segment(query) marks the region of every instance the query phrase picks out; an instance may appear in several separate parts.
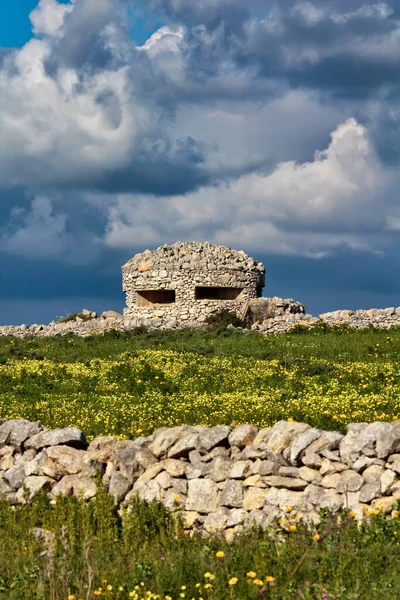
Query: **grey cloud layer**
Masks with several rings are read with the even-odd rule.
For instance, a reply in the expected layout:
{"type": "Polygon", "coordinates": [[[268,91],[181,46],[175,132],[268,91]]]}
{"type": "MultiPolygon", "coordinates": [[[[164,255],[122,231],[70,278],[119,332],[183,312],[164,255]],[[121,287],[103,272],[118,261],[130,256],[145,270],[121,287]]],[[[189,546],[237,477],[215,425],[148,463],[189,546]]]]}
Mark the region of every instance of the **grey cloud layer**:
{"type": "Polygon", "coordinates": [[[400,107],[399,102],[400,14],[398,2],[271,0],[155,0],[150,4],[165,17],[165,24],[140,47],[129,37],[126,0],[79,0],[63,5],[54,0],[41,0],[30,17],[36,37],[20,49],[0,55],[0,184],[4,190],[18,185],[30,193],[11,211],[2,209],[6,224],[0,231],[0,250],[14,255],[44,258],[47,254],[71,262],[79,259],[73,248],[84,243],[86,261],[97,259],[101,246],[114,248],[148,246],[178,238],[207,239],[285,254],[322,257],[343,246],[364,251],[385,252],[396,240],[400,226],[400,212],[397,206],[400,107]],[[99,221],[85,235],[75,227],[77,213],[88,208],[99,213],[99,221]]]}

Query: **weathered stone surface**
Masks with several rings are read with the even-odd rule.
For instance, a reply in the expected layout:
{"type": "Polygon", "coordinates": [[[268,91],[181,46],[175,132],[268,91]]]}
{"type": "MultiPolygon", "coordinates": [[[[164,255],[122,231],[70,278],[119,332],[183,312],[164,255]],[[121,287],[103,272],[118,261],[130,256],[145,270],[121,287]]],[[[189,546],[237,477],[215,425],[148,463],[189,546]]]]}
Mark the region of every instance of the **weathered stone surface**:
{"type": "Polygon", "coordinates": [[[149,450],[145,449],[144,450],[140,450],[136,455],[136,461],[138,465],[145,469],[158,462],[158,460],[149,450]]]}
{"type": "Polygon", "coordinates": [[[57,466],[62,468],[64,472],[63,474],[75,474],[81,471],[83,467],[83,463],[86,456],[86,452],[64,445],[48,447],[43,454],[48,457],[57,464],[57,466]]]}
{"type": "Polygon", "coordinates": [[[155,457],[159,458],[166,455],[168,451],[173,445],[177,443],[183,433],[187,430],[187,426],[179,426],[168,429],[162,429],[154,432],[154,441],[148,445],[148,449],[155,457]]]}
{"type": "Polygon", "coordinates": [[[183,457],[188,456],[189,452],[197,448],[199,444],[199,433],[190,433],[179,440],[169,449],[168,454],[168,458],[179,458],[183,457]]]}
{"type": "Polygon", "coordinates": [[[159,463],[164,470],[170,475],[174,477],[184,477],[187,466],[187,463],[183,461],[178,460],[169,458],[164,460],[159,463]]]}
{"type": "Polygon", "coordinates": [[[243,483],[243,487],[259,487],[263,488],[267,487],[267,485],[264,481],[263,477],[258,474],[254,474],[256,475],[251,475],[244,480],[243,483]]]}
{"type": "Polygon", "coordinates": [[[221,425],[207,429],[201,436],[200,443],[200,448],[201,448],[209,452],[215,447],[219,445],[228,445],[228,440],[231,430],[228,426],[221,425]]]}
{"type": "Polygon", "coordinates": [[[289,459],[292,465],[298,466],[300,462],[300,459],[305,452],[308,447],[314,442],[321,437],[322,431],[314,428],[310,428],[301,433],[295,437],[291,444],[290,449],[290,454],[289,459]]]}
{"type": "Polygon", "coordinates": [[[109,493],[114,496],[116,501],[120,501],[124,499],[129,490],[131,486],[129,482],[121,473],[116,472],[111,475],[109,483],[109,493]]]}
{"type": "Polygon", "coordinates": [[[214,512],[208,514],[204,522],[204,526],[205,530],[211,533],[214,532],[218,532],[224,529],[229,517],[230,511],[224,507],[220,507],[214,512]]]}
{"type": "Polygon", "coordinates": [[[320,474],[324,476],[325,475],[329,475],[331,474],[343,472],[343,471],[348,470],[349,466],[339,462],[333,462],[326,458],[324,458],[321,465],[320,470],[320,474]]]}
{"type": "Polygon", "coordinates": [[[388,494],[393,484],[395,483],[396,479],[396,473],[390,469],[386,469],[382,474],[380,480],[381,487],[381,491],[382,495],[384,495],[388,494]]]}
{"type": "Polygon", "coordinates": [[[15,448],[21,449],[25,441],[29,438],[45,430],[44,426],[37,422],[33,422],[23,419],[11,419],[0,425],[0,444],[10,445],[15,448]]]}
{"type": "Polygon", "coordinates": [[[304,466],[299,468],[299,475],[301,479],[303,479],[308,482],[317,484],[318,483],[322,480],[322,476],[317,470],[309,468],[309,467],[304,466]]]}
{"type": "Polygon", "coordinates": [[[25,441],[25,447],[39,450],[46,447],[62,445],[71,446],[78,449],[86,449],[88,444],[87,443],[83,432],[76,428],[66,428],[62,429],[56,429],[43,431],[34,435],[25,441]]]}
{"type": "Polygon", "coordinates": [[[24,466],[22,465],[20,466],[15,466],[10,469],[3,474],[3,479],[15,490],[19,489],[22,485],[26,475],[25,474],[24,466]]]}
{"type": "Polygon", "coordinates": [[[254,488],[252,487],[247,490],[244,495],[243,502],[243,507],[245,511],[250,511],[254,509],[262,508],[265,503],[266,494],[265,490],[258,488],[254,488]]]}
{"type": "Polygon", "coordinates": [[[303,465],[314,469],[318,469],[321,467],[323,459],[317,454],[310,454],[306,453],[302,458],[301,461],[303,465]]]}
{"type": "Polygon", "coordinates": [[[166,472],[164,471],[160,473],[155,477],[154,481],[158,483],[162,489],[167,489],[171,487],[172,485],[171,480],[171,476],[166,472]]]}
{"type": "Polygon", "coordinates": [[[247,516],[247,512],[243,509],[234,509],[230,511],[230,513],[228,519],[226,523],[226,527],[234,527],[243,523],[246,516],[247,516]]]}
{"type": "Polygon", "coordinates": [[[341,478],[341,474],[339,473],[335,473],[331,474],[325,475],[320,483],[321,486],[325,488],[334,488],[336,489],[339,484],[341,478]]]}
{"type": "Polygon", "coordinates": [[[380,496],[381,491],[380,486],[379,480],[374,483],[368,483],[363,486],[360,491],[359,501],[365,503],[370,503],[374,499],[380,496]]]}
{"type": "Polygon", "coordinates": [[[190,511],[194,511],[207,514],[216,511],[218,507],[220,493],[216,484],[214,481],[205,479],[193,479],[188,482],[188,494],[185,507],[185,510],[190,511]]]}
{"type": "Polygon", "coordinates": [[[227,457],[221,457],[223,456],[214,458],[210,464],[210,471],[208,476],[216,482],[224,481],[228,477],[232,467],[232,461],[227,457]]]}
{"type": "Polygon", "coordinates": [[[348,470],[343,472],[340,476],[340,480],[335,490],[339,493],[353,492],[357,492],[364,485],[365,481],[361,475],[356,472],[352,470],[348,470]]]}
{"type": "Polygon", "coordinates": [[[385,497],[381,497],[377,498],[372,501],[371,505],[373,509],[379,509],[381,512],[390,513],[394,505],[398,502],[398,498],[396,498],[393,496],[387,496],[385,497]]]}
{"type": "Polygon", "coordinates": [[[185,506],[186,496],[177,490],[172,488],[167,491],[163,502],[165,507],[169,509],[169,510],[173,512],[181,509],[185,506]]]}
{"type": "Polygon", "coordinates": [[[298,435],[311,428],[307,424],[295,422],[279,421],[271,429],[266,445],[267,449],[273,452],[280,453],[286,448],[289,447],[293,439],[298,435]]]}
{"type": "Polygon", "coordinates": [[[263,478],[263,480],[269,487],[286,488],[292,490],[298,490],[305,489],[309,483],[299,478],[278,476],[268,476],[263,478]]]}
{"type": "Polygon", "coordinates": [[[340,432],[324,431],[320,437],[307,447],[306,454],[318,454],[324,450],[328,450],[332,451],[336,450],[339,446],[344,436],[340,432]]]}
{"type": "Polygon", "coordinates": [[[115,437],[111,436],[98,436],[91,441],[87,449],[87,453],[97,452],[107,447],[115,445],[117,441],[115,437]]]}
{"type": "Polygon", "coordinates": [[[184,527],[188,529],[192,529],[195,524],[200,522],[204,522],[204,517],[201,517],[201,515],[195,511],[184,511],[182,512],[182,516],[184,523],[184,527]]]}
{"type": "Polygon", "coordinates": [[[253,441],[253,445],[256,447],[267,442],[269,436],[272,429],[271,427],[267,427],[260,430],[258,432],[256,436],[253,441]]]}
{"type": "Polygon", "coordinates": [[[230,471],[229,476],[232,479],[244,479],[245,477],[246,472],[250,469],[251,465],[251,461],[247,460],[243,460],[245,461],[238,461],[234,463],[233,464],[230,471]]]}
{"type": "Polygon", "coordinates": [[[368,483],[374,483],[378,481],[380,481],[380,479],[384,471],[383,467],[379,465],[372,465],[368,467],[363,471],[363,477],[367,484],[368,483]]]}
{"type": "Polygon", "coordinates": [[[241,425],[231,432],[229,436],[229,442],[230,446],[238,446],[239,448],[243,448],[253,442],[258,432],[258,428],[253,425],[241,425]]]}
{"type": "Polygon", "coordinates": [[[225,486],[222,491],[220,499],[220,505],[228,507],[237,508],[241,508],[243,505],[243,488],[240,482],[236,480],[232,479],[233,480],[228,480],[225,486]]]}
{"type": "Polygon", "coordinates": [[[143,473],[139,477],[136,481],[135,485],[139,486],[144,485],[148,483],[158,475],[163,469],[164,468],[161,462],[157,462],[149,466],[147,470],[143,473]]]}

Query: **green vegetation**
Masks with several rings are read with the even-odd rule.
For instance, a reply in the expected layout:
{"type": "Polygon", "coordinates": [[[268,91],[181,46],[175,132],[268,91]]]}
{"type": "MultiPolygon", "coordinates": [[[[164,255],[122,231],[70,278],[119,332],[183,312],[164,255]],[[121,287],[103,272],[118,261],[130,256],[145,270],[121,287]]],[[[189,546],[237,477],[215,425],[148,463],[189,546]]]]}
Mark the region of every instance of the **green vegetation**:
{"type": "Polygon", "coordinates": [[[307,599],[380,600],[400,597],[400,579],[397,574],[400,557],[400,519],[388,517],[382,514],[372,516],[369,522],[361,526],[343,513],[341,518],[325,515],[317,529],[311,530],[299,523],[294,531],[284,531],[278,524],[265,531],[254,529],[241,535],[228,545],[214,536],[206,540],[185,535],[179,522],[160,505],[135,503],[121,519],[107,494],[101,493],[96,500],[87,504],[70,498],[59,499],[55,507],[44,497],[37,499],[32,506],[25,505],[15,510],[0,502],[0,600],[93,600],[98,597],[106,599],[170,599],[243,600],[261,598],[281,600],[300,598],[307,599]]]}
{"type": "Polygon", "coordinates": [[[89,439],[97,435],[110,434],[123,438],[152,433],[157,427],[190,424],[212,425],[251,422],[262,427],[271,425],[281,419],[293,419],[326,429],[344,430],[348,422],[396,419],[400,414],[400,332],[348,332],[341,330],[328,332],[318,326],[314,332],[304,334],[304,328],[291,335],[264,336],[258,333],[223,330],[212,332],[109,332],[105,336],[17,339],[4,337],[0,342],[0,417],[37,419],[49,427],[77,426],[85,431],[89,439]]]}
{"type": "MultiPolygon", "coordinates": [[[[27,418],[40,421],[50,427],[79,426],[91,437],[109,433],[126,438],[148,433],[160,426],[185,423],[208,424],[252,422],[264,426],[281,419],[292,418],[325,428],[344,429],[348,421],[390,420],[400,415],[400,330],[352,332],[340,327],[332,332],[320,325],[310,332],[298,327],[292,334],[272,336],[217,328],[214,332],[109,332],[102,337],[0,338],[0,416],[27,418]]],[[[158,504],[133,503],[131,512],[121,517],[109,497],[101,491],[96,499],[88,503],[62,497],[54,506],[44,496],[18,509],[0,501],[0,600],[93,600],[99,596],[108,600],[149,599],[244,600],[256,598],[295,599],[385,600],[400,597],[400,579],[398,575],[400,519],[374,513],[361,527],[350,515],[341,514],[341,520],[325,514],[318,529],[310,530],[299,523],[291,530],[278,523],[266,531],[255,530],[241,535],[228,545],[214,536],[206,539],[184,535],[181,525],[158,504]],[[39,540],[35,528],[47,530],[39,540]]]]}

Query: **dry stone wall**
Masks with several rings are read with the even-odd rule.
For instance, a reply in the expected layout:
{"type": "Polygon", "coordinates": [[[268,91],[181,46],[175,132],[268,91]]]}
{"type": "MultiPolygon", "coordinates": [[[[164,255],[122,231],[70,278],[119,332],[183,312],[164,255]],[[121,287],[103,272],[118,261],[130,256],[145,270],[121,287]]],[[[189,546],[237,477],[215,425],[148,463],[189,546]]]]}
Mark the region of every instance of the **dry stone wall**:
{"type": "Polygon", "coordinates": [[[318,522],[320,508],[327,508],[334,512],[344,508],[350,510],[355,518],[362,519],[373,509],[390,513],[400,499],[400,422],[355,423],[348,426],[346,435],[315,429],[304,423],[280,421],[270,428],[259,429],[253,425],[242,425],[233,430],[224,425],[208,428],[201,426],[185,426],[158,429],[151,436],[118,442],[114,437],[98,437],[88,444],[82,431],[72,428],[50,430],[35,421],[1,419],[0,424],[0,494],[12,504],[25,503],[42,489],[54,499],[61,495],[73,495],[88,500],[96,497],[100,479],[122,510],[128,508],[132,498],[137,496],[145,501],[159,500],[171,511],[181,511],[188,531],[199,530],[204,536],[217,532],[229,540],[244,527],[255,523],[264,527],[272,524],[277,516],[287,525],[292,519],[302,518],[308,522],[318,522]]]}

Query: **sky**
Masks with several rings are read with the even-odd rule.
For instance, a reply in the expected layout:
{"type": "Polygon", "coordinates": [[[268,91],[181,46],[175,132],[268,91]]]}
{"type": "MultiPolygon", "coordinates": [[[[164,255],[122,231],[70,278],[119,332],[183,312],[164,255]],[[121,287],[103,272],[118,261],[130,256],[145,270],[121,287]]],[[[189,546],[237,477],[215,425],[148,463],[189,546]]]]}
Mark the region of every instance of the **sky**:
{"type": "Polygon", "coordinates": [[[0,324],[45,322],[85,308],[122,310],[121,265],[136,253],[168,242],[197,240],[232,246],[262,260],[267,269],[265,295],[292,298],[304,303],[313,315],[332,310],[400,306],[400,1],[326,0],[120,0],[0,0],[0,324]]]}

